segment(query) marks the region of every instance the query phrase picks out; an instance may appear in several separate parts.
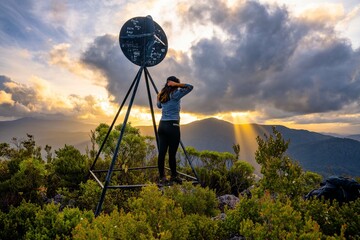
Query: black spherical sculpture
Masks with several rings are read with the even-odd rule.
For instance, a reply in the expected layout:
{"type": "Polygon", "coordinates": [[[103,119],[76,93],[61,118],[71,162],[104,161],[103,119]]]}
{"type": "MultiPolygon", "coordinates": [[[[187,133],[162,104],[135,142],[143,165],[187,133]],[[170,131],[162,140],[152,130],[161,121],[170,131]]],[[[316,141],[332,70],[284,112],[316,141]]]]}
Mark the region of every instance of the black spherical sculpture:
{"type": "Polygon", "coordinates": [[[135,17],[127,21],[122,27],[120,31],[119,40],[120,45],[121,49],[126,57],[133,63],[139,66],[148,67],[154,66],[161,62],[165,58],[167,51],[168,47],[166,34],[163,30],[149,15],[145,17],[135,17]]]}

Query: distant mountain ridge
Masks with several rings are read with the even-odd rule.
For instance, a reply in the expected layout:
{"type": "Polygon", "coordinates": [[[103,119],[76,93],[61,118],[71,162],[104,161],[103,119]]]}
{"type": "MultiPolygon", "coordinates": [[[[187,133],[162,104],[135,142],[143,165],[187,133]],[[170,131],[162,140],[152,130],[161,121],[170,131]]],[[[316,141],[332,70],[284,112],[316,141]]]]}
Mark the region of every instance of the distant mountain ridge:
{"type": "MultiPolygon", "coordinates": [[[[299,162],[302,167],[306,170],[317,172],[326,176],[333,175],[360,176],[360,142],[353,139],[335,137],[305,130],[297,130],[288,128],[280,125],[275,125],[276,129],[280,132],[285,140],[290,140],[289,147],[287,153],[292,159],[299,162]]],[[[255,161],[255,156],[254,154],[257,149],[256,136],[264,137],[264,133],[268,135],[272,133],[272,125],[246,124],[235,124],[213,118],[209,118],[181,126],[182,140],[185,146],[192,146],[199,150],[210,150],[223,152],[225,151],[233,153],[232,147],[234,143],[240,144],[241,149],[240,158],[249,162],[259,171],[259,167],[255,161]]],[[[153,135],[153,127],[139,127],[141,131],[144,135],[153,135]]]]}
{"type": "Polygon", "coordinates": [[[355,140],[360,141],[360,134],[355,134],[353,135],[349,135],[345,137],[348,138],[355,140]]]}
{"type": "Polygon", "coordinates": [[[64,147],[65,144],[74,146],[83,152],[85,152],[86,146],[90,146],[90,136],[89,138],[90,131],[95,129],[97,125],[87,124],[75,121],[65,120],[50,120],[31,118],[23,118],[18,120],[8,121],[0,121],[0,142],[5,142],[10,143],[12,138],[15,137],[19,139],[25,139],[27,133],[33,135],[37,144],[44,148],[47,143],[54,150],[64,147]]]}
{"type": "MultiPolygon", "coordinates": [[[[324,175],[339,175],[360,176],[360,141],[348,138],[341,138],[304,130],[297,130],[278,125],[276,128],[282,135],[285,140],[290,140],[290,144],[287,153],[292,159],[298,161],[304,169],[320,173],[324,175]]],[[[246,124],[232,124],[228,122],[213,118],[210,118],[186,124],[181,126],[182,141],[185,146],[192,146],[199,150],[208,150],[233,153],[232,144],[240,144],[241,149],[240,156],[241,159],[249,162],[255,166],[257,172],[259,172],[259,167],[255,161],[254,154],[257,148],[256,137],[272,133],[272,125],[246,124]]],[[[10,142],[12,137],[25,138],[27,133],[34,135],[37,144],[43,147],[47,144],[51,146],[55,150],[64,146],[65,144],[74,146],[84,153],[86,148],[90,143],[90,131],[95,129],[98,125],[65,120],[45,120],[30,118],[25,118],[12,121],[0,122],[0,142],[10,142]]],[[[138,127],[143,135],[153,135],[153,126],[146,126],[144,127],[138,127]]]]}

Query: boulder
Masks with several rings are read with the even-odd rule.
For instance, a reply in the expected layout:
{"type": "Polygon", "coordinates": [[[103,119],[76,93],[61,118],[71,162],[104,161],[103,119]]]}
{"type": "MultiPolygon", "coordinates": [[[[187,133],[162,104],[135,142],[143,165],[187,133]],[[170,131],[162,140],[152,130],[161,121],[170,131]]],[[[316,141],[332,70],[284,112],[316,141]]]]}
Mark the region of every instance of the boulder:
{"type": "Polygon", "coordinates": [[[239,198],[233,195],[227,194],[222,196],[221,196],[217,198],[219,202],[219,210],[220,208],[221,212],[224,212],[225,207],[227,206],[228,209],[234,209],[236,205],[239,201],[239,198]]]}

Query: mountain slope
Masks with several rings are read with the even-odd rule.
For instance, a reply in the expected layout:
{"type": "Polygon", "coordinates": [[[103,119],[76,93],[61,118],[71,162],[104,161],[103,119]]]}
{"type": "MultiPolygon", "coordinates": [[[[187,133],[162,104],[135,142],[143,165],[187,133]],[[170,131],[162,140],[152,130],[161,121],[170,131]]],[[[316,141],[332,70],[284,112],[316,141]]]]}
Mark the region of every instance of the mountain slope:
{"type": "Polygon", "coordinates": [[[334,175],[338,174],[354,176],[360,176],[360,142],[352,139],[340,138],[330,138],[330,139],[307,143],[302,144],[289,147],[289,155],[294,159],[299,161],[304,169],[312,169],[310,170],[325,175],[334,175]]]}
{"type": "Polygon", "coordinates": [[[360,141],[360,134],[357,134],[353,135],[349,135],[345,137],[348,138],[355,140],[360,141]]]}
{"type": "MultiPolygon", "coordinates": [[[[282,135],[285,140],[290,140],[290,144],[287,153],[293,160],[298,161],[305,170],[315,171],[324,175],[333,175],[331,174],[343,175],[360,176],[360,142],[352,139],[335,137],[310,131],[290,129],[283,126],[276,126],[276,128],[282,135]]],[[[240,154],[241,159],[247,161],[253,165],[258,173],[260,169],[258,165],[255,161],[255,152],[257,148],[256,136],[262,137],[266,134],[272,133],[272,126],[267,125],[249,124],[243,124],[235,125],[225,121],[219,120],[214,118],[210,118],[181,126],[181,138],[185,146],[192,146],[199,150],[208,150],[233,153],[232,144],[240,144],[241,149],[240,154]]],[[[34,135],[36,143],[43,147],[47,144],[51,146],[53,150],[69,145],[73,145],[81,151],[85,152],[86,146],[90,146],[90,131],[95,129],[98,125],[84,124],[79,122],[62,120],[42,120],[30,118],[26,118],[13,121],[0,122],[0,142],[11,142],[12,137],[25,138],[27,133],[34,135]]],[[[154,135],[152,126],[138,127],[143,135],[154,135]]]]}
{"type": "MultiPolygon", "coordinates": [[[[306,170],[314,171],[326,175],[331,175],[335,174],[342,175],[360,176],[360,142],[355,140],[344,138],[339,138],[305,130],[297,130],[277,125],[276,128],[282,135],[285,140],[290,140],[289,147],[287,153],[293,160],[298,161],[301,166],[306,170]]],[[[240,158],[249,162],[256,167],[257,172],[259,172],[259,167],[255,161],[255,152],[257,148],[256,136],[262,137],[266,134],[272,133],[272,126],[267,125],[249,124],[244,124],[234,125],[227,122],[212,118],[186,124],[181,126],[182,140],[185,146],[192,146],[199,150],[227,151],[233,153],[232,147],[234,143],[241,146],[240,158]]],[[[153,127],[139,127],[141,131],[144,135],[153,135],[153,127]]]]}
{"type": "Polygon", "coordinates": [[[27,134],[33,135],[37,144],[45,148],[45,144],[52,146],[53,150],[64,147],[65,144],[74,146],[83,152],[86,150],[86,146],[90,144],[90,136],[89,138],[90,131],[95,129],[97,125],[85,124],[80,122],[65,120],[50,120],[30,118],[23,118],[17,120],[0,122],[0,142],[5,142],[10,143],[12,138],[15,137],[18,139],[25,139],[27,134]]]}

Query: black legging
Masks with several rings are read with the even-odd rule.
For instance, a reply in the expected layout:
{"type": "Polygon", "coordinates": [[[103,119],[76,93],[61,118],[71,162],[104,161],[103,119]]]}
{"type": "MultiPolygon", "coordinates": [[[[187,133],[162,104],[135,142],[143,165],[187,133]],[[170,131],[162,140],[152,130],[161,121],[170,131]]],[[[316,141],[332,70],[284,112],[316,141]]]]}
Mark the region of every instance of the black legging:
{"type": "Polygon", "coordinates": [[[170,121],[160,121],[159,128],[158,127],[159,145],[158,166],[160,178],[163,178],[165,175],[164,167],[165,163],[165,157],[168,150],[169,152],[169,164],[171,171],[171,177],[177,177],[176,164],[176,153],[179,145],[180,139],[180,131],[179,122],[174,120],[175,121],[170,121]]]}

